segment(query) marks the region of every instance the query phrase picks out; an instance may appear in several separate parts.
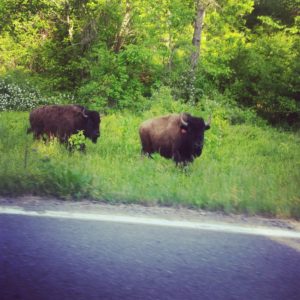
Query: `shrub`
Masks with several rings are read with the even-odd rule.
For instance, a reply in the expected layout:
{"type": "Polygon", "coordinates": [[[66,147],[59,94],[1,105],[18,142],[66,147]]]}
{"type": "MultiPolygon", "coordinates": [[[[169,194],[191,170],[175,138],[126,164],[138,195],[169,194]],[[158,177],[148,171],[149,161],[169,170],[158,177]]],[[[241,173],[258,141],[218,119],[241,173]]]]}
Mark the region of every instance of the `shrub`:
{"type": "Polygon", "coordinates": [[[278,32],[268,37],[262,36],[258,36],[254,42],[247,45],[249,47],[241,48],[236,58],[232,62],[232,67],[235,71],[234,82],[231,87],[232,92],[241,104],[252,107],[263,116],[274,122],[281,122],[284,116],[288,117],[289,114],[300,110],[299,100],[297,82],[299,80],[296,68],[294,66],[299,51],[294,46],[296,42],[295,38],[282,32],[278,32]]]}
{"type": "Polygon", "coordinates": [[[71,135],[69,139],[68,138],[69,145],[71,150],[75,150],[79,151],[84,149],[85,147],[85,137],[83,131],[84,130],[81,130],[76,134],[71,135]]]}
{"type": "Polygon", "coordinates": [[[117,54],[105,49],[101,49],[90,53],[89,60],[94,62],[90,66],[90,75],[87,81],[78,88],[77,93],[82,103],[87,105],[95,109],[107,110],[112,109],[129,109],[137,111],[142,110],[145,103],[145,97],[150,95],[150,88],[154,81],[153,77],[154,71],[149,50],[130,45],[117,54]]]}
{"type": "Polygon", "coordinates": [[[38,106],[48,104],[55,104],[72,103],[74,100],[74,96],[71,94],[63,93],[59,93],[55,95],[47,96],[42,95],[39,89],[34,87],[27,81],[22,83],[16,82],[8,75],[7,77],[0,79],[0,111],[6,111],[10,110],[19,111],[25,111],[30,110],[38,106]]]}
{"type": "Polygon", "coordinates": [[[5,110],[13,110],[22,111],[31,109],[38,105],[40,97],[39,92],[33,89],[27,85],[23,85],[23,86],[12,83],[7,82],[6,80],[0,79],[0,110],[4,111],[5,110]]]}

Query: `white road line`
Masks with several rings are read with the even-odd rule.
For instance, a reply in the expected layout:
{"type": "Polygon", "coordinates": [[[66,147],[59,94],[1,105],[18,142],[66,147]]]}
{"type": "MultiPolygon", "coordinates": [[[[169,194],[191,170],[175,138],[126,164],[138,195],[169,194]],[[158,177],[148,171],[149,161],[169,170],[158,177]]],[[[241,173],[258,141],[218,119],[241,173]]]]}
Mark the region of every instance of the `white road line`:
{"type": "Polygon", "coordinates": [[[56,218],[71,219],[91,221],[100,221],[120,223],[149,225],[169,227],[205,230],[230,233],[276,237],[300,239],[300,232],[291,230],[278,229],[274,228],[233,225],[224,223],[214,223],[200,222],[182,221],[170,220],[155,218],[149,218],[128,216],[101,214],[85,213],[54,211],[44,211],[40,212],[36,211],[28,211],[18,207],[6,207],[0,206],[0,214],[19,215],[37,217],[45,217],[56,218]]]}

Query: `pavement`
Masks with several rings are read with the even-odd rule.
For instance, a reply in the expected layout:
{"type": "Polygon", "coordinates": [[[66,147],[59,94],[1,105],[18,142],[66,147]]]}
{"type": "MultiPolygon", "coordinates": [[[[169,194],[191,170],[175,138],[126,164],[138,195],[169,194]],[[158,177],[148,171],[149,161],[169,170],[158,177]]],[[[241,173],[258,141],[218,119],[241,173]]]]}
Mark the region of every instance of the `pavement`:
{"type": "Polygon", "coordinates": [[[56,199],[34,197],[0,198],[0,282],[1,300],[20,299],[125,299],[170,299],[174,300],[185,299],[268,299],[300,299],[300,236],[299,225],[295,220],[265,219],[260,217],[232,216],[178,208],[142,207],[135,205],[110,205],[88,201],[74,202],[63,202],[56,199]]]}

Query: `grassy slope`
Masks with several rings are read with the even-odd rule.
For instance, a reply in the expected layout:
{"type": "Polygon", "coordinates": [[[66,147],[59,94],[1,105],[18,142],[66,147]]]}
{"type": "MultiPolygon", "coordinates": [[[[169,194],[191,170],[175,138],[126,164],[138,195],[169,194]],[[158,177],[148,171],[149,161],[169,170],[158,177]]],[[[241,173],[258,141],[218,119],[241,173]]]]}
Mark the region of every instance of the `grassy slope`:
{"type": "Polygon", "coordinates": [[[75,153],[70,155],[63,147],[54,142],[47,145],[32,141],[32,137],[25,134],[28,123],[28,113],[4,112],[0,114],[0,194],[18,194],[29,193],[44,195],[54,195],[68,199],[86,197],[114,202],[138,202],[146,204],[182,205],[229,212],[238,212],[300,218],[300,197],[299,193],[300,173],[300,137],[294,134],[279,132],[272,128],[249,125],[229,125],[219,114],[214,117],[211,131],[207,131],[205,147],[202,156],[185,170],[177,169],[173,162],[162,158],[156,155],[154,160],[140,158],[140,146],[137,128],[141,121],[159,113],[155,108],[139,116],[128,114],[112,114],[104,117],[101,126],[101,138],[96,145],[88,142],[86,155],[75,153]]]}

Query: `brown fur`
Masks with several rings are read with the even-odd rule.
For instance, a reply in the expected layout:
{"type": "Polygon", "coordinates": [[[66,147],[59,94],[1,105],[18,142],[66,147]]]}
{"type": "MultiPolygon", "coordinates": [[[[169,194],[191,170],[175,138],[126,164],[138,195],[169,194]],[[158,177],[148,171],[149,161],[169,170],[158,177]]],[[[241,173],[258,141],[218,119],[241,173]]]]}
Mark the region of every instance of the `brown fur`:
{"type": "Polygon", "coordinates": [[[85,137],[90,138],[95,143],[100,135],[100,131],[99,127],[100,123],[100,117],[98,112],[88,110],[81,106],[77,105],[48,105],[33,110],[30,114],[29,120],[31,126],[28,130],[28,132],[33,132],[35,138],[37,139],[54,136],[58,138],[62,142],[68,142],[68,138],[73,134],[77,133],[78,131],[83,130],[85,137]]]}
{"type": "Polygon", "coordinates": [[[209,129],[209,124],[206,124],[202,118],[193,117],[189,114],[184,113],[183,115],[175,114],[159,117],[145,121],[140,126],[139,131],[142,147],[142,153],[151,157],[151,154],[157,152],[165,158],[173,159],[177,163],[182,163],[192,162],[194,158],[201,155],[203,146],[204,134],[205,130],[209,129]],[[182,124],[181,117],[187,124],[187,125],[182,124]]]}

